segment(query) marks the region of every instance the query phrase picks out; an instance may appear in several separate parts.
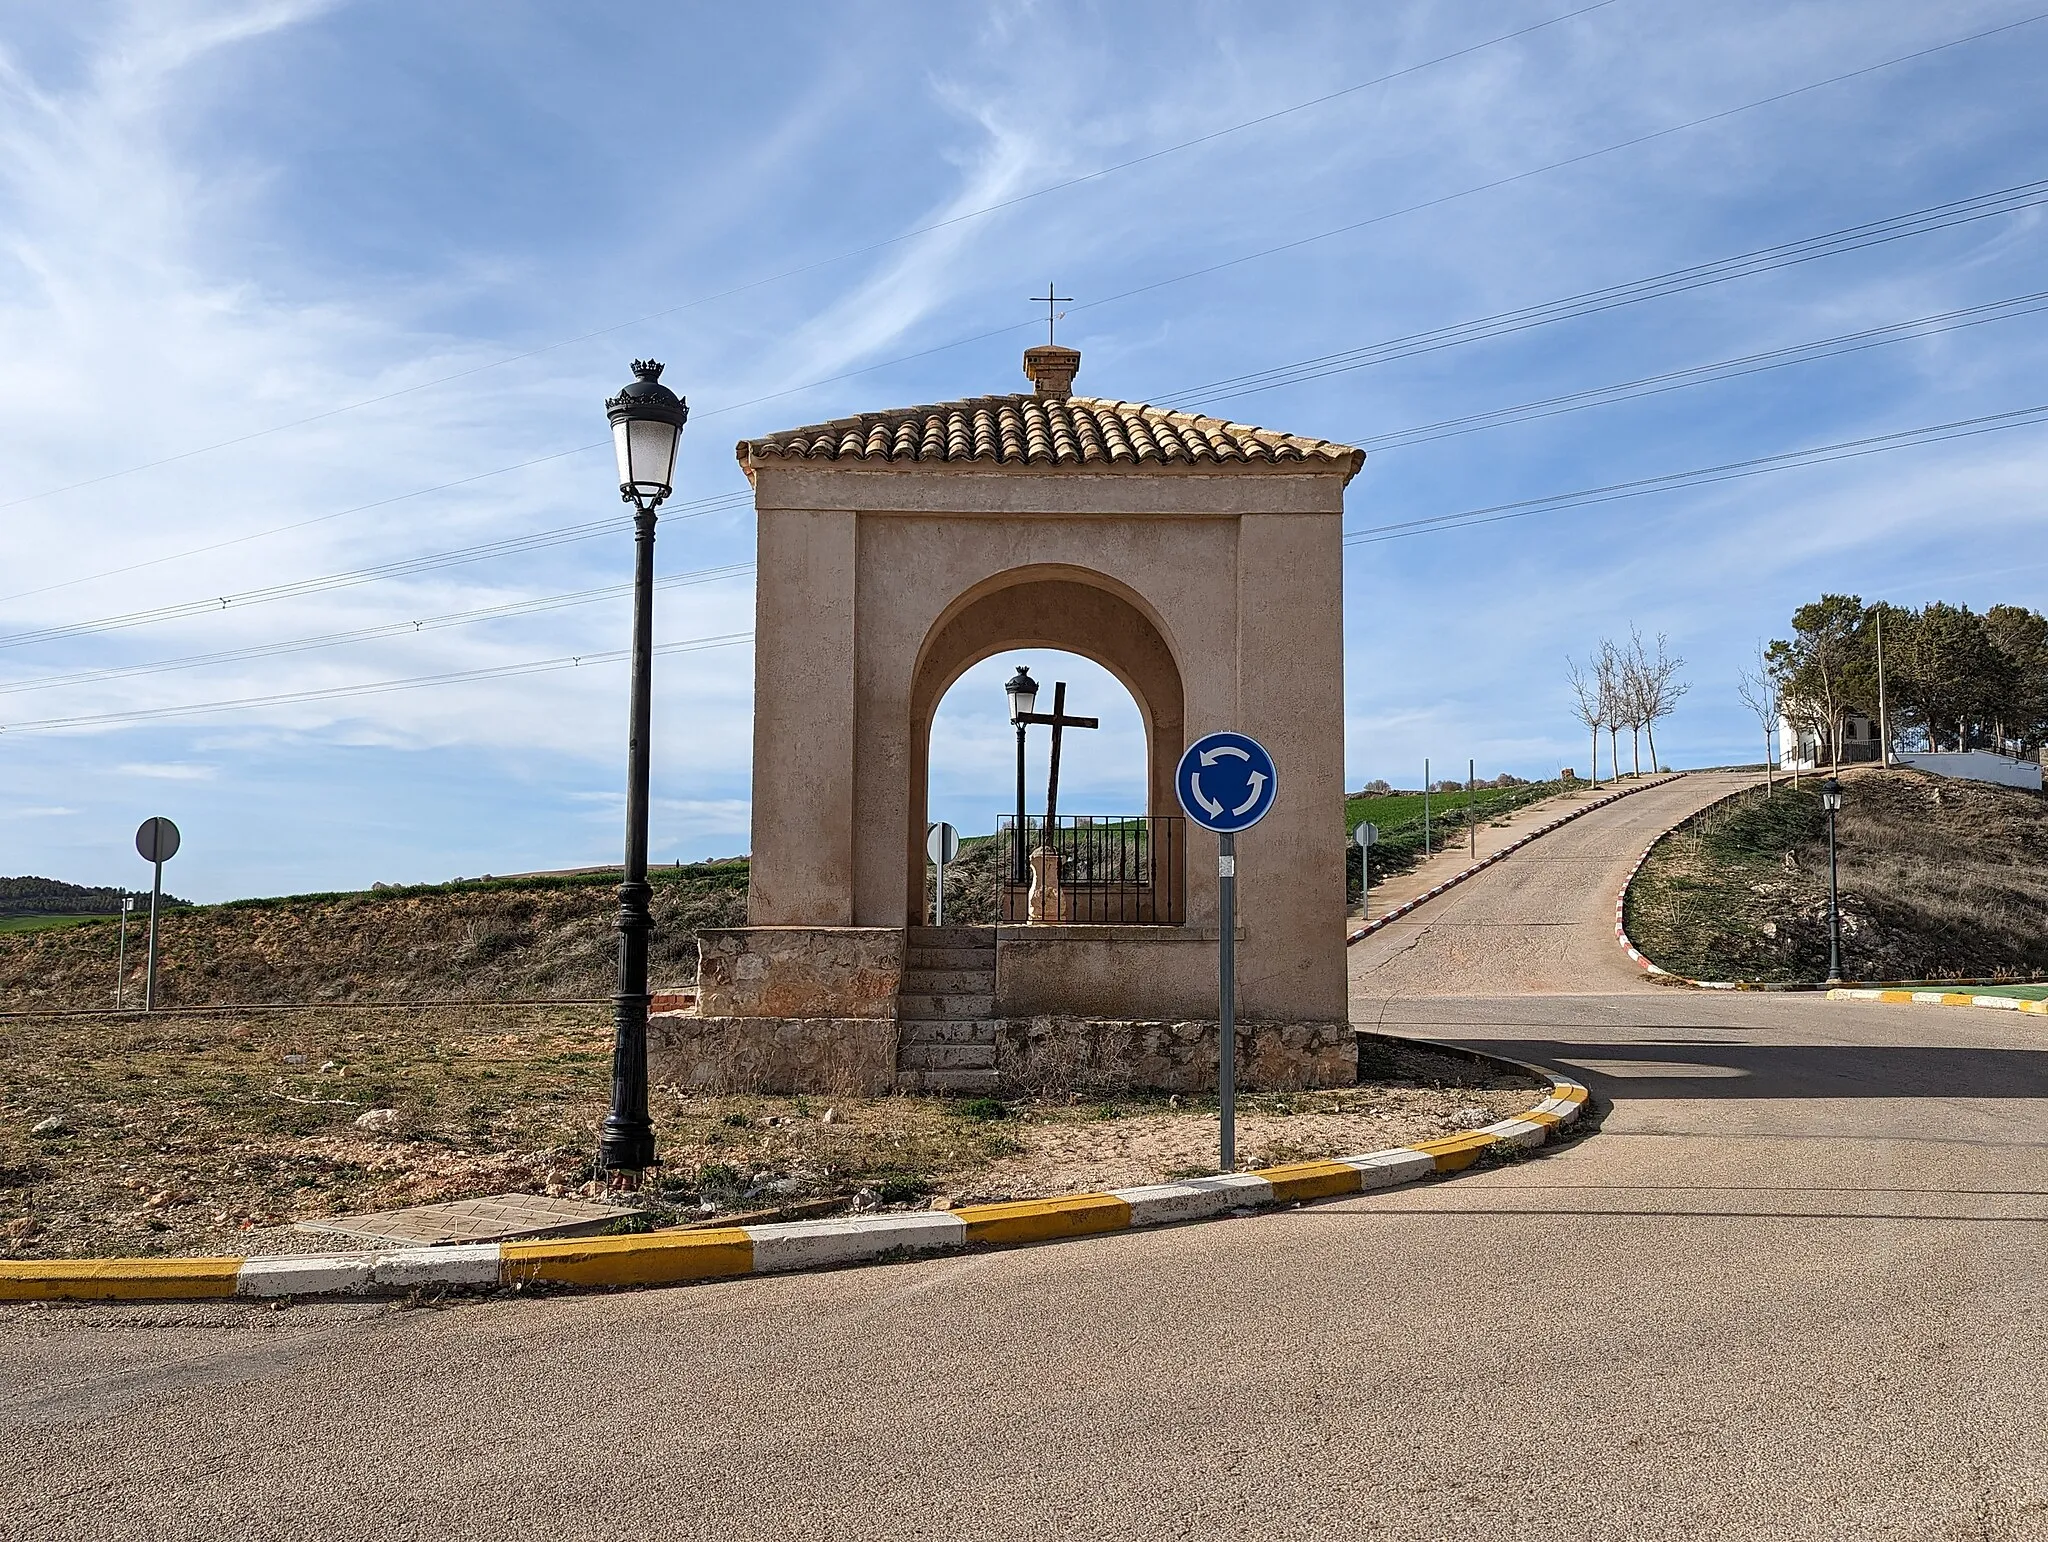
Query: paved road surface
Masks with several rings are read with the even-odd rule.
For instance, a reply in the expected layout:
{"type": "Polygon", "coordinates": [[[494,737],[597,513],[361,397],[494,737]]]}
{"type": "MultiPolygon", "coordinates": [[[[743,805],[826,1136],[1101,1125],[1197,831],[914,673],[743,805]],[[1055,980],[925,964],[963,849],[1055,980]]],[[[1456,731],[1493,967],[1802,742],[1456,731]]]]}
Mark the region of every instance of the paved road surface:
{"type": "MultiPolygon", "coordinates": [[[[2005,1014],[1669,991],[1599,965],[1598,894],[1541,905],[1517,856],[1465,890],[1466,919],[1427,977],[1473,987],[1478,921],[1516,970],[1561,971],[1583,958],[1593,996],[1389,993],[1389,966],[1360,954],[1360,1000],[1391,1027],[1570,1063],[1612,1104],[1601,1133],[1530,1162],[1378,1197],[1205,1226],[919,1264],[647,1293],[453,1306],[10,1310],[0,1317],[0,1495],[22,1537],[706,1537],[1751,1538],[2027,1538],[2048,1536],[2048,1344],[2039,1289],[2048,1261],[2048,1069],[2027,1022],[2005,1014]],[[1569,942],[1517,943],[1512,934],[1561,919],[1569,942]]],[[[1547,858],[1561,876],[1597,867],[1558,847],[1547,858]]]]}

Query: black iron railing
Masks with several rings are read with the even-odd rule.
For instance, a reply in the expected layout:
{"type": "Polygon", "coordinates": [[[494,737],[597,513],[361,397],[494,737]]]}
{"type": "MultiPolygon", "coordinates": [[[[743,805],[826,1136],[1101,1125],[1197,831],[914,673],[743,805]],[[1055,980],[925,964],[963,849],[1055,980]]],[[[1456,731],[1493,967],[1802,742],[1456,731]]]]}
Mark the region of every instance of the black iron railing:
{"type": "Polygon", "coordinates": [[[1027,817],[1020,828],[1014,817],[1003,818],[999,832],[1003,855],[998,868],[998,918],[1005,924],[1136,925],[1181,925],[1184,915],[1186,824],[1185,817],[1059,815],[1050,828],[1042,817],[1027,817]]]}

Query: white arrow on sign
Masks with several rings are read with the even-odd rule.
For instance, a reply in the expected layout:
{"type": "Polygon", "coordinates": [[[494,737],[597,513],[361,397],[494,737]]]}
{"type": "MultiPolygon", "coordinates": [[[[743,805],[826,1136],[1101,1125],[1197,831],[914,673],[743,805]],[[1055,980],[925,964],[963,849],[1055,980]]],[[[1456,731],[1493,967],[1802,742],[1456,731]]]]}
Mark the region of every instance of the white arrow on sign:
{"type": "Polygon", "coordinates": [[[1213,817],[1222,813],[1225,806],[1219,801],[1213,800],[1206,795],[1201,786],[1198,775],[1190,777],[1189,784],[1190,790],[1197,803],[1213,817]]]}
{"type": "Polygon", "coordinates": [[[1239,746],[1223,745],[1203,752],[1199,758],[1203,767],[1213,766],[1219,758],[1227,756],[1248,762],[1251,758],[1248,752],[1239,746]]]}
{"type": "Polygon", "coordinates": [[[1233,817],[1243,815],[1256,805],[1260,799],[1267,780],[1263,772],[1254,771],[1249,774],[1250,791],[1244,803],[1232,810],[1233,817]]]}

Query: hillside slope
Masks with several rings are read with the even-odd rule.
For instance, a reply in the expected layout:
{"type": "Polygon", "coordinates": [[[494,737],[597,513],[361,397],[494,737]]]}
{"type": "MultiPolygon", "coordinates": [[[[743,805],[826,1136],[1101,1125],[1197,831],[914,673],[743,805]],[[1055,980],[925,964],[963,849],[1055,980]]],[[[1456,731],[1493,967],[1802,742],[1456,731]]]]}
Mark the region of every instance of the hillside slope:
{"type": "MultiPolygon", "coordinates": [[[[587,876],[490,881],[255,901],[182,909],[163,918],[158,1001],[164,1006],[440,1000],[591,999],[614,989],[616,875],[587,876]]],[[[0,934],[0,1011],[111,1006],[115,994],[117,923],[110,919],[32,933],[0,934]]],[[[695,978],[695,928],[744,924],[748,868],[742,860],[657,871],[651,875],[656,932],[649,971],[656,986],[695,978]]],[[[131,926],[127,958],[129,1000],[139,999],[143,965],[140,929],[131,926]]]]}
{"type": "MultiPolygon", "coordinates": [[[[1843,773],[1844,807],[1837,820],[1844,977],[1860,979],[1935,979],[2048,973],[2048,802],[2034,793],[1906,771],[1862,768],[1843,773]]],[[[1641,952],[1666,969],[1697,978],[1792,982],[1824,979],[1828,957],[1826,824],[1814,778],[1794,788],[1782,782],[1770,798],[1756,792],[1704,811],[1660,843],[1629,890],[1626,926],[1641,952]]]]}

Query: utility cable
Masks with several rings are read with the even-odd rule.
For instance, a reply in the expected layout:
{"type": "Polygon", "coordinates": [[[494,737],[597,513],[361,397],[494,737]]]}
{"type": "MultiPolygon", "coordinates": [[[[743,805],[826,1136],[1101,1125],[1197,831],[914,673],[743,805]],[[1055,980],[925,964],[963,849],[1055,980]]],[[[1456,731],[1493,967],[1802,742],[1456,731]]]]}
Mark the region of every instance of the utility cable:
{"type": "Polygon", "coordinates": [[[1344,441],[1361,448],[1381,452],[1622,402],[1812,362],[1818,362],[1868,350],[2048,311],[2048,290],[1691,367],[1373,435],[1350,436],[1344,441]]]}
{"type": "MultiPolygon", "coordinates": [[[[0,695],[64,687],[313,650],[577,606],[630,594],[634,586],[629,582],[413,620],[390,623],[355,630],[246,646],[212,653],[0,683],[0,695]]],[[[695,586],[753,573],[756,565],[751,562],[664,576],[653,581],[656,590],[695,586]]]]}
{"type": "Polygon", "coordinates": [[[1014,207],[1218,140],[1531,34],[1615,4],[1619,0],[1598,1],[1335,91],[1085,173],[729,288],[452,373],[116,471],[0,503],[1,510],[152,469],[396,399],[735,296],[1014,207]]]}
{"type": "MultiPolygon", "coordinates": [[[[0,734],[109,725],[281,705],[344,699],[450,684],[521,676],[623,661],[631,656],[629,648],[410,678],[217,701],[0,724],[0,734]]],[[[692,652],[750,642],[754,633],[743,632],[657,645],[651,650],[657,654],[692,652]]]]}
{"type": "Polygon", "coordinates": [[[1621,283],[1339,352],[1293,362],[1171,393],[1165,400],[1212,403],[1492,338],[1782,268],[2048,204],[2048,179],[2041,179],[1950,202],[1621,283]]]}
{"type": "Polygon", "coordinates": [[[1655,493],[1890,451],[1916,445],[2040,424],[2048,419],[2048,403],[2034,406],[1693,469],[1416,519],[1366,527],[1344,533],[1342,545],[1361,545],[1605,503],[1655,493]]]}
{"type": "MultiPolygon", "coordinates": [[[[554,528],[456,550],[425,554],[384,564],[139,611],[0,637],[0,649],[24,646],[75,636],[102,633],[245,606],[295,598],[515,554],[557,547],[616,532],[631,525],[632,515],[622,515],[576,525],[554,528]]],[[[684,507],[690,511],[669,516],[671,520],[692,519],[747,502],[747,493],[735,493],[684,507]]]]}

